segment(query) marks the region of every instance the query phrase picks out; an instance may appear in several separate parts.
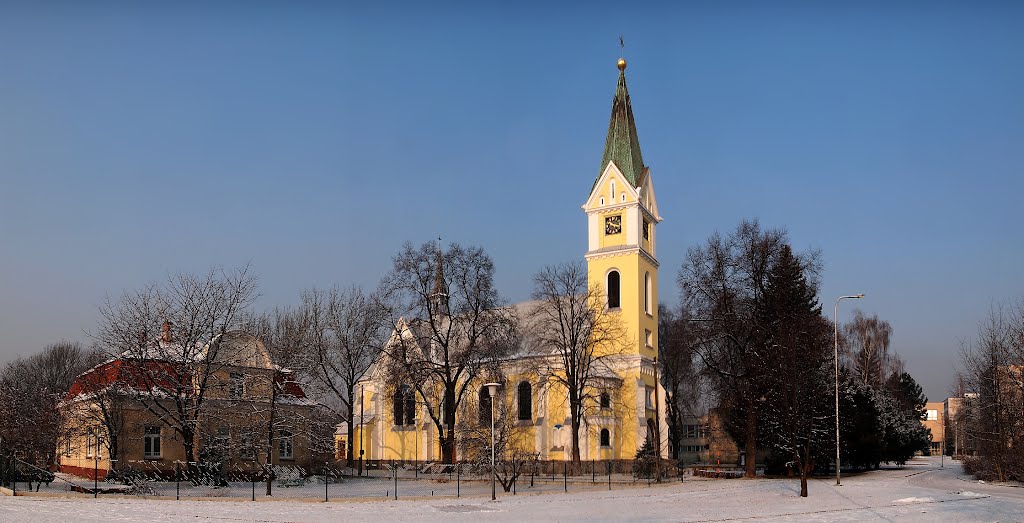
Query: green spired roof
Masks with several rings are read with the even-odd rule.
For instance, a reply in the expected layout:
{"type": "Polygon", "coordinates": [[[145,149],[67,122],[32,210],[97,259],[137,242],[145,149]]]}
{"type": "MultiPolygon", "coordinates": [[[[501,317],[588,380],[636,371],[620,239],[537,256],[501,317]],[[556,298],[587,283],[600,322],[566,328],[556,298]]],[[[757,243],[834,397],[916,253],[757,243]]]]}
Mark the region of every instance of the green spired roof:
{"type": "Polygon", "coordinates": [[[619,64],[620,73],[618,79],[616,90],[612,103],[612,109],[609,127],[598,177],[602,175],[607,166],[609,161],[613,161],[628,181],[635,187],[640,185],[644,167],[631,105],[625,78],[625,60],[620,59],[619,64]]]}

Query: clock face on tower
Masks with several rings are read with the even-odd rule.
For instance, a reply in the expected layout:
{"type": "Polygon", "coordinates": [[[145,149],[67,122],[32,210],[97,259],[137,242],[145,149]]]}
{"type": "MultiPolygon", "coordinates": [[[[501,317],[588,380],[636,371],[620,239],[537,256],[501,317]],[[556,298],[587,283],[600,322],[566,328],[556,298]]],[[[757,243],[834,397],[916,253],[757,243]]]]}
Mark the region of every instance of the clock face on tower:
{"type": "Polygon", "coordinates": [[[605,217],[605,231],[606,235],[620,234],[621,230],[621,215],[616,215],[612,216],[605,217]]]}

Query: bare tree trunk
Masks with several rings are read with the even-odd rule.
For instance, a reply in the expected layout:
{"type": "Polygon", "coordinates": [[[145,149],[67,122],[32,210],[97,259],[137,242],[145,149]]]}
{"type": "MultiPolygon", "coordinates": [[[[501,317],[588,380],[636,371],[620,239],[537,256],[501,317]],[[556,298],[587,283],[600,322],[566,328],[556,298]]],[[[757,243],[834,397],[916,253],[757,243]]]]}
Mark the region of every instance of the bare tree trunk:
{"type": "Polygon", "coordinates": [[[756,477],[757,434],[757,416],[754,410],[753,402],[750,402],[747,409],[746,418],[746,435],[745,448],[746,458],[744,475],[748,478],[752,478],[756,477]]]}
{"type": "Polygon", "coordinates": [[[574,415],[571,420],[572,432],[572,446],[571,459],[574,466],[574,470],[575,472],[575,467],[579,465],[581,458],[579,443],[579,432],[581,423],[578,415],[574,415]]]}
{"type": "Polygon", "coordinates": [[[346,449],[346,466],[351,467],[355,465],[354,444],[353,446],[355,432],[354,427],[355,393],[355,382],[353,379],[348,388],[349,403],[347,448],[346,449]]]}

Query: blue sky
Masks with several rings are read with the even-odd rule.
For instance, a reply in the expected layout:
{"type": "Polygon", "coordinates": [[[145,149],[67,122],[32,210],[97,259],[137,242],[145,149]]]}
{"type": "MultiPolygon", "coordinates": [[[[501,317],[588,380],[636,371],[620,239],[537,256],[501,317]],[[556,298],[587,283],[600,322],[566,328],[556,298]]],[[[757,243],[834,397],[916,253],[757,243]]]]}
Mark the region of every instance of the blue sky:
{"type": "Polygon", "coordinates": [[[252,263],[261,278],[261,307],[292,303],[303,287],[376,283],[404,241],[419,243],[436,238],[483,246],[496,261],[498,286],[513,302],[528,298],[531,274],[544,265],[582,258],[586,235],[581,205],[597,173],[616,79],[619,34],[625,35],[628,78],[644,159],[651,166],[664,222],[659,229],[662,301],[676,302],[675,277],[686,249],[748,217],[788,230],[796,249],[821,248],[826,262],[821,295],[827,310],[839,294],[867,292],[858,306],[893,323],[895,349],[934,400],[947,395],[961,342],[972,337],[991,304],[1024,296],[1020,207],[1024,162],[1024,3],[884,2],[533,3],[133,2],[4,2],[0,15],[0,362],[61,339],[87,340],[100,300],[173,272],[252,263]]]}

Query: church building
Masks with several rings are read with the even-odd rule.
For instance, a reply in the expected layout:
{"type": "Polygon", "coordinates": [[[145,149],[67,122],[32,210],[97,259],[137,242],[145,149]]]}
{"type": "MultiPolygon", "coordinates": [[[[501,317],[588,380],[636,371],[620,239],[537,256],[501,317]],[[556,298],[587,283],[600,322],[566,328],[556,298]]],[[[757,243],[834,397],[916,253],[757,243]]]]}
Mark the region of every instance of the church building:
{"type": "MultiPolygon", "coordinates": [[[[580,456],[582,460],[632,460],[647,439],[660,444],[662,457],[667,456],[667,424],[665,420],[665,396],[657,377],[658,335],[658,293],[657,226],[661,221],[650,171],[643,161],[626,80],[626,61],[620,58],[606,141],[597,178],[580,177],[587,236],[586,261],[589,287],[600,289],[603,312],[617,317],[625,333],[616,348],[617,352],[593,382],[596,389],[580,430],[580,456]]],[[[351,446],[356,459],[381,460],[441,462],[441,452],[436,425],[414,398],[396,392],[379,373],[386,365],[375,365],[355,388],[363,401],[355,407],[353,441],[346,441],[348,430],[338,430],[339,447],[351,446]]],[[[500,361],[502,381],[497,397],[520,431],[519,438],[540,461],[571,461],[572,457],[566,389],[541,382],[538,370],[552,361],[553,354],[533,351],[500,361]]],[[[467,400],[456,416],[456,450],[460,444],[459,427],[483,426],[490,418],[477,413],[487,396],[483,377],[479,383],[469,383],[467,400]]],[[[599,346],[594,351],[608,350],[599,346]]]]}

